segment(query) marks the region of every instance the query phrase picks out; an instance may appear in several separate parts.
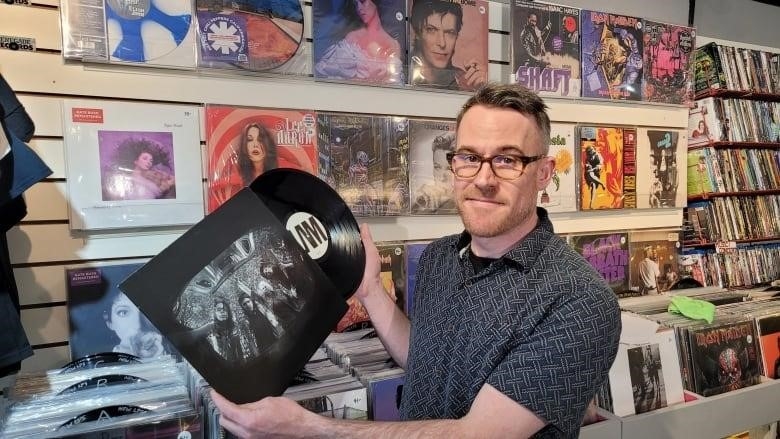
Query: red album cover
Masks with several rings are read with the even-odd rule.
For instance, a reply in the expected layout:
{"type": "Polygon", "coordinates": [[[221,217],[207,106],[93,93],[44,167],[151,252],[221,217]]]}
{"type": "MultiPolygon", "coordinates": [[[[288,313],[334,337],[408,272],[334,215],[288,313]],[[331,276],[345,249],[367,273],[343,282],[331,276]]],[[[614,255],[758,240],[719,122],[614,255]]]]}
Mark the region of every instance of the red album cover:
{"type": "Polygon", "coordinates": [[[313,111],[206,105],[206,127],[208,162],[208,212],[211,212],[265,171],[276,168],[292,168],[318,175],[316,115],[313,111]]]}
{"type": "Polygon", "coordinates": [[[656,22],[647,20],[644,29],[644,52],[642,92],[643,100],[654,102],[658,102],[678,104],[686,103],[691,95],[693,81],[691,65],[692,57],[695,47],[695,30],[688,27],[656,22]]]}
{"type": "Polygon", "coordinates": [[[409,0],[409,68],[410,84],[419,86],[472,91],[488,80],[488,2],[483,0],[409,0]]]}
{"type": "Polygon", "coordinates": [[[616,127],[580,127],[581,162],[582,166],[580,188],[580,210],[605,209],[618,209],[624,207],[624,129],[616,127]]]}

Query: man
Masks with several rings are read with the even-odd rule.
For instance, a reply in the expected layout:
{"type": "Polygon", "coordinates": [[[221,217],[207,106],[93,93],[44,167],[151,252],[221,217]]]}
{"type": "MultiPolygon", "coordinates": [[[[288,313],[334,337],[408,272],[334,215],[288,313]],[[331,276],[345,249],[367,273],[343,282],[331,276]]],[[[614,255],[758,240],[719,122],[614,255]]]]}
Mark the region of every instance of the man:
{"type": "Polygon", "coordinates": [[[449,214],[455,212],[455,205],[452,196],[452,176],[447,159],[447,153],[453,151],[455,146],[455,138],[454,134],[443,134],[434,138],[432,143],[433,165],[433,182],[424,184],[415,191],[416,195],[412,208],[412,213],[432,213],[449,214]]]}
{"type": "Polygon", "coordinates": [[[487,67],[473,58],[462,67],[453,66],[452,61],[455,50],[455,46],[463,24],[463,12],[460,3],[441,0],[416,0],[413,6],[410,21],[415,34],[414,50],[412,58],[411,75],[413,85],[425,85],[448,89],[465,90],[473,90],[485,82],[487,78],[487,67]]]}
{"type": "Polygon", "coordinates": [[[546,68],[549,64],[545,59],[546,54],[545,41],[548,37],[551,29],[551,23],[548,21],[544,29],[540,30],[537,26],[538,18],[534,12],[528,16],[526,25],[520,33],[520,51],[519,55],[518,66],[546,68]]]}
{"type": "Polygon", "coordinates": [[[588,404],[605,379],[616,354],[620,331],[620,318],[615,295],[592,267],[555,233],[545,210],[535,206],[538,192],[548,185],[554,169],[554,159],[547,156],[550,124],[545,105],[537,95],[517,85],[487,85],[468,100],[458,116],[456,150],[449,158],[454,175],[454,198],[466,230],[462,234],[444,237],[428,245],[419,260],[413,322],[408,320],[381,287],[379,256],[366,225],[360,229],[367,254],[363,281],[355,294],[368,310],[378,334],[391,356],[407,371],[400,412],[404,422],[367,422],[336,420],[309,413],[287,398],[266,398],[258,402],[238,406],[213,393],[224,427],[242,437],[396,437],[518,438],[535,437],[576,438],[588,404]]]}
{"type": "Polygon", "coordinates": [[[659,266],[656,260],[657,258],[655,249],[651,246],[647,246],[644,250],[645,258],[639,263],[639,279],[642,284],[640,287],[643,295],[657,295],[658,291],[657,287],[658,279],[661,275],[659,266]]]}

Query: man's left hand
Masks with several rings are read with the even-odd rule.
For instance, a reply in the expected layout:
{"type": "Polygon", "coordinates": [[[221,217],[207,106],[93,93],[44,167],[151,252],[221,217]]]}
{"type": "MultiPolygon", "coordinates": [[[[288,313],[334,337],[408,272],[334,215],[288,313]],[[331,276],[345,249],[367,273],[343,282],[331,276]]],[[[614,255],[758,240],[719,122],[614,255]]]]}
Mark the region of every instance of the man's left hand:
{"type": "Polygon", "coordinates": [[[466,65],[465,73],[463,77],[465,84],[465,88],[474,89],[483,84],[487,81],[487,68],[479,63],[475,60],[470,60],[466,65]]]}

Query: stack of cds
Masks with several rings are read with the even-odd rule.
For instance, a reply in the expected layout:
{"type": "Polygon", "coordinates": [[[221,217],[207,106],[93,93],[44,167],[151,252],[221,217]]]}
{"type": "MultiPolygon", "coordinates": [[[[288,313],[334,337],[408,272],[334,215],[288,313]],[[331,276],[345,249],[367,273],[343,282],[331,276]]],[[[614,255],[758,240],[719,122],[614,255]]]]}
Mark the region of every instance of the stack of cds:
{"type": "Polygon", "coordinates": [[[114,352],[80,359],[61,369],[32,374],[20,374],[12,386],[4,391],[7,399],[2,409],[2,420],[0,424],[0,436],[11,439],[33,437],[45,438],[71,436],[97,432],[123,436],[132,432],[137,433],[153,428],[158,434],[164,431],[176,434],[186,431],[193,437],[202,437],[199,420],[193,409],[180,364],[170,357],[148,362],[139,362],[126,354],[120,361],[130,361],[104,366],[107,357],[118,357],[114,352]]]}

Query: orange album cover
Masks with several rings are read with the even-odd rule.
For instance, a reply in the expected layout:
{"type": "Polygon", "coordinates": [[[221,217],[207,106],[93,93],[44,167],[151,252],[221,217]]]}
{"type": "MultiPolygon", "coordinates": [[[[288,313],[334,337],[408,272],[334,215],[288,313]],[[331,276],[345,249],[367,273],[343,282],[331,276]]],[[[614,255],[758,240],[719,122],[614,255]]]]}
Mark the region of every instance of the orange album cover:
{"type": "Polygon", "coordinates": [[[208,213],[213,211],[228,199],[264,172],[276,168],[292,168],[301,170],[317,175],[317,143],[316,115],[314,111],[206,105],[206,127],[208,171],[208,213]]]}

